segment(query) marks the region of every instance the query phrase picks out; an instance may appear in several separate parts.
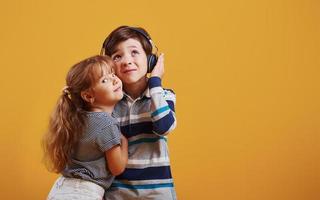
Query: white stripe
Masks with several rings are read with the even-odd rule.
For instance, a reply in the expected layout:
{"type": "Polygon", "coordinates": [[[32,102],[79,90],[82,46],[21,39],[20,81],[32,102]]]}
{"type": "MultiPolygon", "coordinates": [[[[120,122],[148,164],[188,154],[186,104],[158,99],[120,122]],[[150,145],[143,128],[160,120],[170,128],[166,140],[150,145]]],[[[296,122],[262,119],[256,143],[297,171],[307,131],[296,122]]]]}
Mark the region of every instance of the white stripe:
{"type": "Polygon", "coordinates": [[[169,158],[167,157],[160,157],[162,158],[157,158],[142,160],[136,160],[130,159],[128,160],[128,164],[137,165],[148,165],[158,163],[169,163],[169,158]]]}
{"type": "MultiPolygon", "coordinates": [[[[128,142],[130,142],[144,138],[149,138],[147,139],[151,138],[153,139],[154,138],[159,138],[159,136],[157,135],[152,134],[148,134],[142,133],[144,134],[138,134],[140,135],[133,136],[129,138],[128,137],[128,142]]],[[[163,136],[163,137],[167,139],[167,136],[163,136]]]]}
{"type": "Polygon", "coordinates": [[[169,109],[153,117],[152,120],[154,122],[159,120],[170,113],[171,110],[169,109]]]}
{"type": "Polygon", "coordinates": [[[137,115],[134,115],[132,114],[128,116],[122,117],[117,118],[118,121],[121,122],[125,122],[130,120],[128,119],[132,120],[136,120],[141,119],[150,118],[151,116],[150,112],[144,112],[146,113],[141,113],[137,115]]]}
{"type": "Polygon", "coordinates": [[[156,93],[162,93],[163,92],[163,88],[161,87],[155,87],[151,89],[150,90],[150,94],[151,96],[156,93]]]}

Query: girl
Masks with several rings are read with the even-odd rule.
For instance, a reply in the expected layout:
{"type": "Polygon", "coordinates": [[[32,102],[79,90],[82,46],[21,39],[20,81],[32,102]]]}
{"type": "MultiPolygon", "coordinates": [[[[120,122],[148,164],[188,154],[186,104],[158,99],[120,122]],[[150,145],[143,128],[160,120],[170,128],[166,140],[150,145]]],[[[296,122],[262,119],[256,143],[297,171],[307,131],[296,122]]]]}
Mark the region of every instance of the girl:
{"type": "Polygon", "coordinates": [[[122,87],[122,83],[119,79],[113,72],[113,63],[108,57],[102,56],[94,56],[83,61],[73,66],[68,73],[66,79],[66,87],[64,88],[49,122],[49,129],[44,138],[44,142],[45,158],[49,163],[50,170],[63,174],[54,184],[48,196],[48,200],[76,199],[99,200],[103,198],[104,192],[111,184],[115,176],[121,173],[125,168],[127,161],[128,153],[128,145],[127,141],[120,133],[118,122],[111,116],[114,106],[123,96],[122,87]]]}
{"type": "Polygon", "coordinates": [[[157,59],[157,55],[151,52],[154,46],[148,33],[143,28],[125,26],[121,26],[113,31],[106,39],[101,50],[102,55],[106,55],[111,56],[115,64],[116,75],[123,81],[124,97],[116,106],[114,112],[120,122],[121,130],[128,140],[129,146],[129,156],[128,163],[125,170],[121,175],[117,176],[110,189],[107,190],[106,200],[113,200],[144,199],[172,200],[176,198],[173,181],[171,173],[166,135],[174,129],[176,125],[175,110],[175,96],[174,91],[162,88],[161,79],[164,73],[164,57],[162,53],[157,59]],[[147,78],[147,73],[150,73],[150,78],[147,78]]]}

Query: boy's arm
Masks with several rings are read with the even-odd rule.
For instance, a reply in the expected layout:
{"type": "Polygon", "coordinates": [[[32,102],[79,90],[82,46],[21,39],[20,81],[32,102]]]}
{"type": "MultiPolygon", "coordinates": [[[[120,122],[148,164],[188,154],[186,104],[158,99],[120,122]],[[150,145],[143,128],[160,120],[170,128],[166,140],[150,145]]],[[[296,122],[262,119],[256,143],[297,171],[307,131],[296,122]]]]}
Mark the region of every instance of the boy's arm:
{"type": "Polygon", "coordinates": [[[151,77],[149,80],[149,86],[151,98],[151,117],[153,124],[153,132],[158,135],[162,136],[166,135],[173,130],[176,126],[175,108],[175,104],[176,100],[174,92],[173,92],[169,90],[164,90],[162,87],[161,83],[161,79],[158,77],[151,77]]]}

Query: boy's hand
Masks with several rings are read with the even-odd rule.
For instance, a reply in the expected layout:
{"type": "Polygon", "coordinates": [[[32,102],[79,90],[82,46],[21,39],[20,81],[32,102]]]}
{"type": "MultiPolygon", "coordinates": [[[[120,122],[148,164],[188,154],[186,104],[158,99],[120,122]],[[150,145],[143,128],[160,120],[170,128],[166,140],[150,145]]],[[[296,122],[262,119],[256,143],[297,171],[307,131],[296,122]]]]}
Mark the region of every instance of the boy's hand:
{"type": "Polygon", "coordinates": [[[158,77],[162,78],[162,77],[164,74],[164,55],[165,54],[161,53],[155,66],[151,73],[151,77],[156,77],[154,76],[158,77]]]}

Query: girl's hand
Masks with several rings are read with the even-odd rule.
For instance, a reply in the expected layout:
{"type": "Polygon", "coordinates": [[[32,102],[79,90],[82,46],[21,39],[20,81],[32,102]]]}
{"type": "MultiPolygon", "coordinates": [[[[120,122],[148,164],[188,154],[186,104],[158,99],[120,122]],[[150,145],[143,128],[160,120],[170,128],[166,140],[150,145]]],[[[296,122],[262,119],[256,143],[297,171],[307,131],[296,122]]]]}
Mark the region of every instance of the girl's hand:
{"type": "Polygon", "coordinates": [[[124,137],[121,133],[121,139],[120,137],[121,145],[129,146],[128,145],[128,141],[126,137],[124,137]]]}
{"type": "Polygon", "coordinates": [[[151,77],[158,77],[162,78],[162,77],[164,74],[164,55],[162,52],[158,58],[157,64],[155,66],[151,73],[151,77]]]}
{"type": "Polygon", "coordinates": [[[108,164],[108,168],[113,175],[116,176],[122,173],[125,169],[128,159],[128,142],[126,138],[121,134],[121,139],[120,137],[121,146],[117,145],[110,149],[105,152],[105,156],[108,164]]]}

